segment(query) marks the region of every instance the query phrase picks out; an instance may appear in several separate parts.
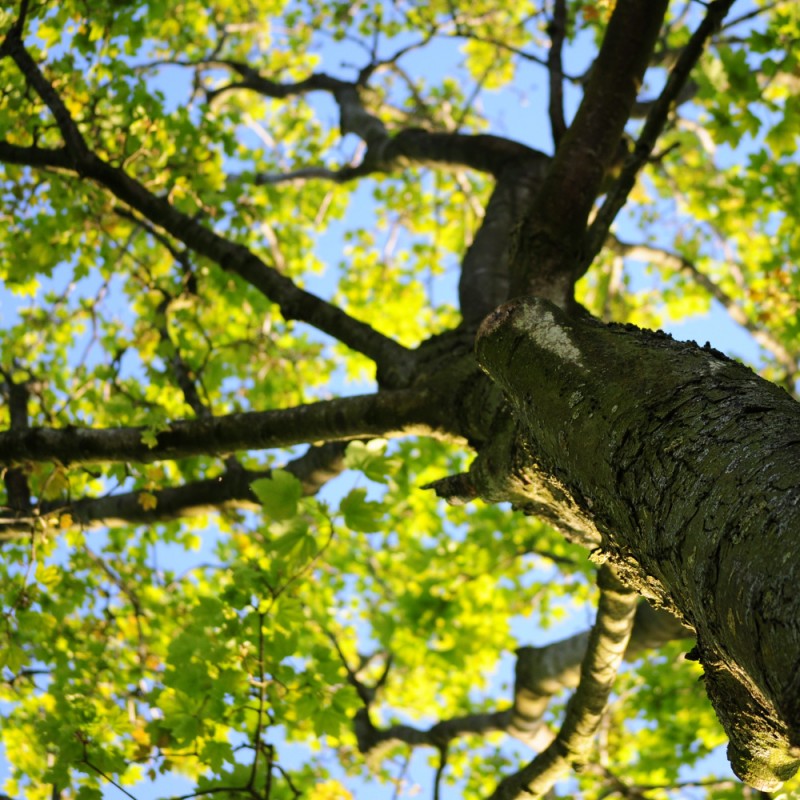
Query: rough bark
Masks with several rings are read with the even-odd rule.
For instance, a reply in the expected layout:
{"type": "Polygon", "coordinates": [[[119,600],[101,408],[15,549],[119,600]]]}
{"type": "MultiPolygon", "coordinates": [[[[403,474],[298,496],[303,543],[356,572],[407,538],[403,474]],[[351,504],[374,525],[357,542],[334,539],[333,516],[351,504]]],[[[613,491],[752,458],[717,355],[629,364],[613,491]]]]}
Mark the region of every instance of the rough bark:
{"type": "Polygon", "coordinates": [[[470,472],[477,493],[497,499],[504,491],[517,505],[538,510],[545,490],[548,511],[573,538],[594,545],[597,560],[610,560],[625,580],[657,605],[665,606],[698,632],[694,656],[703,664],[708,694],[730,739],[729,757],[736,774],[755,788],[774,789],[800,767],[800,565],[795,557],[800,532],[800,407],[787,393],[714,350],[629,326],[607,326],[585,317],[570,318],[544,299],[525,298],[502,305],[479,329],[477,348],[479,361],[510,398],[519,422],[513,433],[520,438],[512,459],[486,447],[470,472]],[[490,465],[499,458],[504,469],[498,474],[490,465]]]}

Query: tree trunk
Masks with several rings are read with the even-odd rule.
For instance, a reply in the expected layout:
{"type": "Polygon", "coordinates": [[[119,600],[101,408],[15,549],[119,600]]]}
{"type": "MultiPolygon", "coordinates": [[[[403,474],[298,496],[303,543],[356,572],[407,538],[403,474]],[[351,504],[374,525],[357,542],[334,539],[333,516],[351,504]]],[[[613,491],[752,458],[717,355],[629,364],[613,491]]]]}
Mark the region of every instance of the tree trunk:
{"type": "Polygon", "coordinates": [[[507,303],[487,318],[478,333],[478,361],[506,393],[515,410],[516,427],[483,450],[470,471],[477,492],[489,500],[510,499],[529,513],[545,510],[571,537],[591,546],[597,561],[610,560],[627,582],[657,605],[668,608],[697,632],[697,647],[689,656],[702,662],[709,696],[730,739],[729,756],[734,771],[756,788],[774,789],[796,771],[800,762],[800,480],[800,407],[787,393],[711,348],[673,341],[668,335],[568,316],[545,300],[526,298],[507,303]]]}

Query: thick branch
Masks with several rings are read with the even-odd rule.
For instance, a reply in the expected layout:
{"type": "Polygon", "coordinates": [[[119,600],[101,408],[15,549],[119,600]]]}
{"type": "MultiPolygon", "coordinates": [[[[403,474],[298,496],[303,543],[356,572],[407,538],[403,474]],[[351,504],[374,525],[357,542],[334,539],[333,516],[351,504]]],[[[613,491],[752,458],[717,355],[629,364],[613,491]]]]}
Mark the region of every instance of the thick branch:
{"type": "Polygon", "coordinates": [[[630,635],[637,599],[636,594],[622,584],[610,568],[602,567],[598,575],[598,584],[601,590],[597,619],[590,635],[586,655],[582,663],[580,684],[568,703],[564,721],[556,738],[545,750],[523,769],[502,781],[493,795],[497,800],[507,800],[524,796],[542,797],[571,766],[585,762],[601,719],[630,635]]]}
{"type": "MultiPolygon", "coordinates": [[[[25,381],[17,383],[13,379],[12,375],[0,372],[5,379],[4,393],[8,404],[10,429],[16,431],[23,432],[29,429],[28,403],[29,397],[29,390],[25,381]]],[[[14,467],[10,467],[2,471],[6,490],[7,502],[12,510],[23,513],[28,513],[31,504],[29,484],[24,470],[14,467]]]]}
{"type": "Polygon", "coordinates": [[[510,241],[514,230],[527,213],[543,182],[551,162],[551,157],[534,151],[530,156],[516,160],[499,173],[497,183],[486,208],[483,220],[463,259],[459,287],[459,305],[466,326],[477,325],[488,313],[508,298],[509,280],[510,241]]]}
{"type": "Polygon", "coordinates": [[[324,90],[332,94],[339,107],[341,132],[356,134],[367,146],[362,163],[335,171],[319,166],[301,168],[285,175],[261,174],[255,179],[257,183],[277,183],[287,180],[322,178],[342,182],[379,171],[386,172],[398,165],[411,163],[435,166],[462,166],[489,173],[497,177],[514,160],[543,156],[538,151],[511,140],[491,135],[468,135],[444,132],[433,132],[420,128],[406,128],[392,135],[378,117],[366,110],[360,96],[361,84],[343,81],[324,74],[315,74],[304,80],[293,84],[281,84],[264,77],[242,62],[224,61],[219,63],[237,70],[246,80],[221,88],[217,92],[238,88],[250,89],[269,97],[283,98],[316,90],[324,90]]]}
{"type": "Polygon", "coordinates": [[[573,301],[574,276],[582,254],[587,221],[606,174],[618,156],[623,133],[661,26],[668,0],[626,0],[616,4],[581,104],[574,120],[561,142],[549,175],[521,235],[518,253],[512,264],[511,296],[530,294],[546,297],[562,307],[569,307],[573,301]]]}
{"type": "Polygon", "coordinates": [[[626,161],[618,179],[608,194],[587,235],[586,245],[578,271],[578,278],[586,272],[605,241],[614,219],[625,203],[639,172],[650,156],[675,104],[681,97],[692,70],[700,58],[709,39],[719,27],[735,0],[715,0],[708,5],[707,14],[692,36],[670,72],[666,85],[650,110],[633,152],[626,161]]]}
{"type": "Polygon", "coordinates": [[[288,409],[234,414],[226,416],[171,422],[164,431],[156,433],[145,427],[95,429],[72,427],[62,429],[38,428],[0,433],[0,464],[10,465],[30,461],[55,461],[65,464],[130,461],[143,463],[201,455],[224,455],[235,451],[285,447],[307,442],[330,441],[409,434],[437,434],[447,429],[438,421],[439,411],[426,390],[400,390],[317,402],[288,409]],[[155,440],[151,447],[145,443],[152,434],[155,440]]]}
{"type": "MultiPolygon", "coordinates": [[[[585,631],[542,647],[520,647],[517,652],[514,704],[508,733],[523,741],[537,734],[543,727],[542,718],[553,696],[566,689],[579,686],[581,664],[586,653],[590,637],[590,631],[585,631]]],[[[632,632],[624,656],[625,661],[634,661],[644,651],[658,648],[673,640],[692,637],[693,633],[668,612],[655,609],[644,600],[640,600],[636,610],[632,632]]]]}
{"type": "Polygon", "coordinates": [[[708,694],[731,741],[727,752],[735,773],[755,788],[772,791],[800,768],[800,637],[797,560],[789,558],[800,532],[800,506],[797,480],[800,446],[797,434],[800,407],[787,393],[714,350],[629,326],[605,326],[589,318],[567,317],[551,303],[527,297],[506,304],[489,317],[478,332],[477,358],[513,402],[523,442],[512,465],[495,459],[490,442],[471,466],[472,483],[481,497],[487,484],[494,498],[501,494],[503,481],[518,505],[526,509],[525,495],[539,503],[541,475],[550,476],[559,493],[547,495],[550,515],[562,515],[622,572],[627,583],[689,623],[698,634],[695,655],[703,664],[708,694]]]}
{"type": "Polygon", "coordinates": [[[318,178],[341,183],[378,172],[389,172],[399,167],[415,165],[437,168],[469,168],[498,177],[512,164],[528,160],[549,159],[544,153],[510,139],[486,134],[472,135],[430,131],[420,128],[406,128],[393,135],[372,143],[359,164],[334,170],[317,166],[309,166],[281,174],[261,173],[256,176],[255,184],[270,184],[318,178]]]}
{"type": "MultiPolygon", "coordinates": [[[[417,128],[408,128],[392,136],[376,116],[366,111],[360,97],[358,84],[350,84],[319,74],[297,84],[283,85],[264,78],[245,65],[232,62],[224,62],[245,76],[245,82],[236,86],[253,89],[271,97],[283,97],[316,89],[331,91],[339,106],[342,133],[353,132],[368,145],[361,163],[334,171],[319,167],[306,167],[284,175],[262,174],[255,177],[258,184],[310,178],[322,178],[342,182],[376,172],[385,172],[405,164],[467,167],[492,174],[498,181],[483,222],[463,261],[459,293],[462,315],[467,326],[473,325],[508,297],[509,240],[512,229],[527,212],[544,179],[550,160],[548,156],[511,140],[489,135],[470,136],[454,133],[433,132],[417,128]]],[[[554,102],[561,108],[561,64],[560,51],[565,33],[565,8],[562,2],[557,8],[554,20],[553,51],[550,68],[558,87],[554,102]]],[[[565,127],[561,110],[561,126],[565,127]]]]}

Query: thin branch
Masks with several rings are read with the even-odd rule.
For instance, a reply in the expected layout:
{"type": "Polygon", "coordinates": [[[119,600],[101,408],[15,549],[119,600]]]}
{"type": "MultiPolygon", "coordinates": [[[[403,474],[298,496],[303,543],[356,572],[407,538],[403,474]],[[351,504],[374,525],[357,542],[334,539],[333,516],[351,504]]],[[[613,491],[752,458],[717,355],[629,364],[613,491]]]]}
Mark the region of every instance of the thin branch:
{"type": "MultiPolygon", "coordinates": [[[[547,59],[491,37],[475,34],[465,26],[457,25],[452,37],[472,40],[481,43],[492,45],[511,53],[523,59],[545,67],[550,67],[547,59]]],[[[561,78],[570,82],[576,85],[581,85],[584,81],[583,76],[569,75],[561,72],[561,78]]]]}
{"type": "Polygon", "coordinates": [[[542,797],[571,766],[585,762],[603,714],[630,636],[637,603],[637,595],[624,586],[609,567],[603,565],[598,574],[600,597],[597,619],[591,633],[588,648],[582,665],[580,685],[568,703],[563,724],[554,741],[524,768],[501,782],[492,796],[493,800],[514,800],[521,797],[542,797]]]}
{"type": "Polygon", "coordinates": [[[113,786],[123,794],[132,800],[138,800],[135,795],[129,792],[109,775],[98,767],[89,759],[88,750],[89,740],[85,738],[81,732],[77,732],[76,737],[83,747],[83,756],[80,763],[84,764],[102,778],[113,786]]]}
{"type": "MultiPolygon", "coordinates": [[[[264,621],[266,613],[258,613],[258,647],[257,660],[259,673],[258,678],[258,708],[256,716],[256,722],[252,740],[254,751],[254,755],[247,787],[251,790],[254,786],[257,773],[258,761],[265,709],[267,699],[265,673],[264,621]]],[[[266,770],[271,771],[272,764],[270,763],[266,770]]]]}
{"type": "Polygon", "coordinates": [[[549,116],[554,144],[556,149],[567,128],[564,115],[563,100],[563,81],[562,52],[567,30],[567,19],[566,0],[555,0],[553,16],[548,26],[548,31],[551,42],[547,63],[549,78],[549,116]]]}
{"type": "Polygon", "coordinates": [[[448,752],[448,748],[446,744],[439,749],[439,763],[435,775],[434,781],[433,800],[440,800],[441,796],[441,789],[442,779],[447,766],[448,752]]]}
{"type": "Polygon", "coordinates": [[[130,461],[142,463],[183,458],[196,455],[223,455],[239,451],[286,447],[306,442],[325,441],[343,441],[380,436],[417,435],[438,435],[447,432],[447,422],[426,389],[409,389],[316,402],[287,409],[239,413],[211,418],[173,421],[161,429],[150,429],[144,426],[113,428],[33,428],[22,431],[0,432],[0,464],[10,465],[27,461],[53,461],[66,464],[108,463],[130,461]]]}
{"type": "Polygon", "coordinates": [[[370,165],[363,163],[359,165],[348,165],[336,170],[319,166],[303,167],[283,173],[257,173],[253,182],[256,185],[275,185],[283,183],[297,183],[312,179],[328,180],[337,183],[345,183],[351,180],[371,174],[375,171],[370,165]]]}
{"type": "Polygon", "coordinates": [[[749,12],[746,12],[737,17],[731,19],[722,26],[721,30],[728,30],[743,22],[748,21],[779,7],[788,5],[790,6],[794,4],[794,0],[776,0],[775,2],[767,3],[749,12]]]}
{"type": "MultiPolygon", "coordinates": [[[[268,97],[276,99],[284,99],[309,93],[315,91],[325,91],[334,93],[353,84],[338,79],[324,73],[315,73],[300,81],[289,83],[282,83],[266,78],[245,62],[227,59],[212,59],[214,60],[183,61],[177,60],[170,63],[180,66],[195,67],[226,67],[239,74],[243,80],[232,82],[207,92],[208,102],[228,91],[242,89],[251,90],[268,97]]],[[[145,68],[149,65],[144,65],[140,68],[145,68]]]]}
{"type": "Polygon", "coordinates": [[[427,746],[441,750],[451,740],[469,735],[484,736],[489,733],[506,731],[510,721],[511,709],[499,711],[469,714],[442,720],[427,728],[418,728],[411,725],[401,724],[382,729],[372,726],[356,726],[356,730],[360,752],[372,755],[394,744],[402,743],[412,747],[427,746]]]}
{"type": "Polygon", "coordinates": [[[690,38],[670,73],[665,86],[659,97],[650,110],[634,149],[626,160],[619,177],[607,196],[588,232],[585,247],[577,277],[583,277],[606,240],[611,226],[619,211],[623,207],[641,169],[648,160],[665,125],[674,104],[681,95],[692,70],[700,58],[709,39],[722,23],[734,0],[714,0],[708,6],[707,14],[690,38]]]}
{"type": "MultiPolygon", "coordinates": [[[[65,148],[47,150],[36,147],[17,147],[6,142],[0,143],[0,160],[32,166],[46,166],[71,170],[104,186],[118,198],[192,249],[238,275],[278,305],[284,318],[307,322],[385,367],[385,376],[396,376],[399,383],[408,378],[412,357],[408,350],[366,324],[351,317],[339,308],[299,288],[288,278],[266,264],[246,247],[227,240],[175,208],[165,199],[157,196],[122,170],[103,160],[90,150],[65,105],[12,29],[0,46],[0,56],[9,54],[51,111],[64,138],[65,148]]],[[[348,86],[342,92],[356,91],[348,86]]]]}

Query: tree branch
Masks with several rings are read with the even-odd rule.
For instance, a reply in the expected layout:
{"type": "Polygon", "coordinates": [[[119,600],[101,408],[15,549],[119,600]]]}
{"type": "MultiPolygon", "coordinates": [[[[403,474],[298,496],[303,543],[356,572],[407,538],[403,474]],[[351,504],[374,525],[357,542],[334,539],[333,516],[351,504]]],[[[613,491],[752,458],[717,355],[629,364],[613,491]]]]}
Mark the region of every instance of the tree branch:
{"type": "Polygon", "coordinates": [[[213,62],[229,67],[240,73],[246,80],[225,87],[217,92],[238,88],[250,89],[266,96],[279,99],[316,90],[324,90],[332,94],[339,107],[341,132],[356,134],[367,146],[362,163],[333,170],[319,166],[308,166],[283,175],[261,174],[256,177],[256,183],[261,184],[311,178],[321,178],[343,182],[375,172],[384,172],[406,162],[436,166],[444,165],[469,167],[498,176],[511,160],[543,154],[512,140],[490,135],[468,135],[444,132],[433,132],[411,126],[392,136],[382,121],[364,107],[358,90],[372,71],[364,69],[357,83],[346,82],[324,74],[315,74],[304,80],[293,84],[282,84],[264,77],[243,62],[231,61],[213,62]]]}
{"type": "Polygon", "coordinates": [[[90,150],[63,102],[24,47],[17,34],[12,30],[0,46],[0,55],[10,55],[50,110],[64,138],[64,149],[47,150],[36,147],[20,147],[0,142],[0,160],[32,166],[47,166],[71,170],[102,185],[125,203],[184,243],[188,247],[218,263],[222,268],[234,272],[278,305],[284,318],[304,321],[369,357],[382,368],[387,381],[393,375],[401,383],[410,376],[412,357],[408,350],[364,323],[351,317],[337,307],[299,288],[288,278],[266,264],[246,247],[227,240],[176,209],[166,200],[153,194],[137,181],[100,158],[90,150]]]}
{"type": "MultiPolygon", "coordinates": [[[[26,514],[8,515],[6,519],[0,519],[0,540],[29,535],[45,519],[58,515],[60,528],[75,526],[84,529],[157,523],[232,509],[253,509],[261,506],[250,487],[255,480],[270,477],[272,470],[248,470],[234,465],[219,476],[192,482],[179,486],[147,491],[155,501],[153,507],[143,507],[141,490],[96,498],[83,498],[72,502],[54,501],[41,502],[36,508],[36,515],[26,514]],[[66,516],[72,521],[65,524],[66,516]]],[[[301,484],[304,496],[312,496],[329,480],[339,474],[344,467],[343,458],[345,443],[334,442],[323,445],[310,447],[304,455],[281,468],[297,477],[301,484]]]]}
{"type": "MultiPolygon", "coordinates": [[[[581,665],[587,651],[591,631],[585,631],[542,647],[522,647],[517,650],[514,703],[508,733],[524,742],[539,734],[543,727],[542,718],[553,696],[565,689],[578,687],[580,681],[581,665]]],[[[624,661],[633,662],[643,651],[659,648],[675,639],[691,638],[694,634],[667,611],[655,609],[644,600],[640,600],[637,606],[632,631],[624,656],[624,661]]]]}
{"type": "Polygon", "coordinates": [[[567,13],[565,0],[555,0],[553,15],[548,26],[548,32],[551,42],[547,63],[549,78],[549,115],[553,139],[556,150],[567,128],[564,115],[563,102],[563,78],[562,51],[567,31],[567,13]]]}
{"type": "Polygon", "coordinates": [[[343,441],[362,438],[411,434],[438,435],[447,432],[447,423],[429,392],[423,389],[409,389],[322,401],[280,410],[241,413],[203,419],[174,421],[159,431],[142,426],[98,429],[71,427],[62,429],[38,428],[0,432],[0,464],[10,465],[30,461],[54,461],[64,464],[108,463],[130,461],[142,463],[176,459],[197,455],[223,455],[237,451],[286,447],[306,442],[325,441],[343,441]]]}
{"type": "Polygon", "coordinates": [[[601,719],[630,635],[637,601],[636,594],[624,586],[609,567],[602,566],[598,575],[598,584],[601,590],[597,619],[590,635],[588,647],[581,669],[580,685],[568,703],[563,724],[555,740],[526,767],[501,782],[492,797],[497,800],[512,800],[523,796],[542,797],[571,765],[585,762],[601,719]]]}
{"type": "Polygon", "coordinates": [[[719,27],[735,0],[714,0],[708,6],[707,13],[678,58],[658,99],[653,103],[637,141],[633,152],[626,160],[619,177],[607,196],[588,232],[582,257],[578,270],[577,279],[584,275],[606,240],[608,232],[619,211],[623,207],[641,169],[648,160],[665,125],[673,105],[680,99],[692,70],[702,54],[709,39],[719,27]]]}
{"type": "MultiPolygon", "coordinates": [[[[543,716],[554,695],[565,689],[579,687],[581,673],[581,663],[586,656],[592,632],[585,631],[542,647],[525,646],[517,649],[513,706],[505,709],[464,715],[440,721],[426,729],[403,724],[380,729],[371,724],[368,717],[360,717],[356,726],[360,751],[370,757],[377,757],[384,748],[400,742],[412,747],[423,746],[441,748],[457,737],[471,735],[485,735],[492,732],[506,733],[535,750],[544,750],[554,739],[543,720],[543,716]]],[[[624,661],[634,661],[644,650],[655,649],[677,639],[690,638],[693,634],[668,612],[654,609],[645,600],[638,600],[631,635],[624,653],[624,661]]]]}
{"type": "Polygon", "coordinates": [[[663,268],[688,274],[725,308],[732,320],[751,333],[756,342],[775,357],[779,364],[786,370],[787,380],[792,381],[800,368],[797,357],[767,331],[751,320],[735,300],[714,281],[702,272],[694,262],[682,256],[651,245],[627,243],[620,240],[613,235],[608,235],[605,245],[614,252],[624,257],[642,261],[663,268]]]}
{"type": "MultiPolygon", "coordinates": [[[[12,375],[0,369],[0,374],[6,380],[3,388],[9,412],[10,430],[22,432],[29,430],[28,402],[29,398],[29,389],[26,381],[15,382],[12,375]]],[[[3,471],[3,478],[6,489],[7,503],[13,511],[25,514],[29,512],[31,505],[29,484],[24,470],[17,467],[9,467],[3,471]]]]}
{"type": "Polygon", "coordinates": [[[469,327],[475,326],[491,311],[507,299],[509,291],[509,274],[510,242],[514,229],[527,214],[541,187],[551,163],[551,158],[541,153],[535,152],[527,158],[516,160],[501,172],[486,208],[483,220],[463,259],[459,284],[459,303],[464,323],[469,327]]]}
{"type": "Polygon", "coordinates": [[[572,305],[576,269],[583,253],[587,221],[606,174],[619,154],[622,135],[661,26],[668,0],[628,0],[616,4],[581,104],[569,129],[562,139],[552,167],[532,212],[521,231],[518,251],[512,263],[511,297],[528,294],[543,296],[565,309],[572,305]]]}

